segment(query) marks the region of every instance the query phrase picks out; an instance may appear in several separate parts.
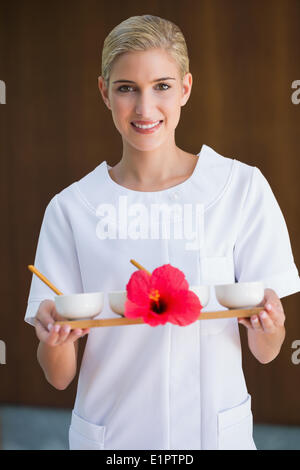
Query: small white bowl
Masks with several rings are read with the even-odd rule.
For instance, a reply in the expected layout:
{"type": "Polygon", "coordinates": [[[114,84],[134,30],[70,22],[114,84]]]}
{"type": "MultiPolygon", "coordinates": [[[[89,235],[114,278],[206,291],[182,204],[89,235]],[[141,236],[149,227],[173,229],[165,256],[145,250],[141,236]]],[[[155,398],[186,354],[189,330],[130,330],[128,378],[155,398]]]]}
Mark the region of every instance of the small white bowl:
{"type": "Polygon", "coordinates": [[[208,304],[210,296],[210,287],[206,285],[192,285],[194,286],[189,286],[189,290],[193,291],[198,297],[203,308],[208,304]]]}
{"type": "Polygon", "coordinates": [[[108,295],[109,305],[112,311],[121,316],[124,317],[125,305],[125,303],[127,299],[127,292],[126,290],[124,291],[113,291],[108,293],[108,295]]]}
{"type": "MultiPolygon", "coordinates": [[[[110,307],[112,311],[121,316],[124,317],[125,305],[127,298],[127,291],[113,291],[108,293],[108,298],[110,307]]],[[[201,286],[195,285],[197,286],[190,286],[189,289],[195,293],[198,297],[200,301],[202,306],[204,307],[208,304],[209,298],[209,286],[201,286]]]]}
{"type": "Polygon", "coordinates": [[[104,292],[96,292],[94,293],[84,293],[68,295],[60,295],[55,297],[55,304],[57,312],[62,316],[68,319],[80,319],[93,318],[98,315],[102,311],[103,307],[104,299],[104,292]]]}
{"type": "Polygon", "coordinates": [[[249,308],[257,306],[263,301],[264,297],[264,283],[260,281],[256,282],[244,282],[231,284],[221,285],[215,285],[215,291],[218,302],[222,305],[228,308],[249,308]]]}

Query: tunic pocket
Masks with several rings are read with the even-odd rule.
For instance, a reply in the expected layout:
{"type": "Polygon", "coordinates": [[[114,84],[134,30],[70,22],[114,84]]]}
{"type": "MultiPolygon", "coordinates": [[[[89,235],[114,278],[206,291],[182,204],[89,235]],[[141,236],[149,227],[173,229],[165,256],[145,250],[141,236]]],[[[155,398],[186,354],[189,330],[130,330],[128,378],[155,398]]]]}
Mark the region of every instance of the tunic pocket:
{"type": "MultiPolygon", "coordinates": [[[[229,284],[235,282],[233,255],[228,255],[226,256],[219,256],[215,257],[203,256],[199,256],[201,279],[201,284],[210,286],[210,297],[209,302],[202,312],[209,311],[213,311],[226,310],[227,308],[218,303],[216,296],[214,286],[220,284],[229,284]]],[[[201,334],[205,335],[214,334],[219,334],[228,324],[233,319],[227,318],[223,319],[206,319],[201,321],[201,334]]]]}
{"type": "Polygon", "coordinates": [[[106,426],[101,426],[91,423],[80,417],[73,410],[72,415],[71,424],[69,430],[69,450],[104,450],[105,434],[106,426]]]}
{"type": "Polygon", "coordinates": [[[257,450],[253,438],[253,417],[251,409],[251,397],[248,393],[247,399],[239,405],[229,409],[222,411],[218,413],[218,450],[257,450]]]}

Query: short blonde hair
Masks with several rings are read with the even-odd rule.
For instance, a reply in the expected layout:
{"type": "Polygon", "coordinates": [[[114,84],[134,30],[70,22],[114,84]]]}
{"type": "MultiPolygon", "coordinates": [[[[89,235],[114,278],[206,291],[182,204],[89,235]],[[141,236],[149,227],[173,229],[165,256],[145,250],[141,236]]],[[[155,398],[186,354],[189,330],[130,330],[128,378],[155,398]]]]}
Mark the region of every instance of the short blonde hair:
{"type": "Polygon", "coordinates": [[[177,64],[180,76],[182,81],[185,74],[189,72],[189,60],[187,47],[185,39],[179,27],[171,21],[152,15],[144,15],[140,16],[133,16],[125,20],[116,26],[108,35],[105,39],[102,52],[102,76],[105,82],[106,87],[108,88],[111,71],[114,61],[123,53],[131,51],[143,51],[155,48],[161,48],[170,54],[177,64]]]}

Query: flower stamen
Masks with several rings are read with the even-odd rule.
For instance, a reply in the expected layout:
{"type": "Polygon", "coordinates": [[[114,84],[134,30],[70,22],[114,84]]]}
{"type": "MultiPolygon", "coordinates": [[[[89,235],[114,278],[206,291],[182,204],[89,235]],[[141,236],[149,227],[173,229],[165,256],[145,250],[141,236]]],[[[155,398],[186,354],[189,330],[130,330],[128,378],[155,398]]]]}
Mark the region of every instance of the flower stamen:
{"type": "Polygon", "coordinates": [[[149,298],[154,301],[155,301],[158,306],[159,297],[160,299],[160,294],[158,290],[156,289],[152,289],[149,295],[149,298]]]}

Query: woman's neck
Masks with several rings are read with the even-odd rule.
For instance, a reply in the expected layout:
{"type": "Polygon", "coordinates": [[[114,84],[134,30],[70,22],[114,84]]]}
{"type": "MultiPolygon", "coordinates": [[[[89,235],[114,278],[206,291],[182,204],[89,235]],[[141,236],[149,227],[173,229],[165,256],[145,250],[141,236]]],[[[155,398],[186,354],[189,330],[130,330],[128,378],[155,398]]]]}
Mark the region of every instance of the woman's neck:
{"type": "Polygon", "coordinates": [[[181,183],[191,176],[197,163],[199,157],[181,150],[173,157],[165,158],[155,162],[155,158],[152,160],[136,160],[128,159],[123,156],[119,163],[109,170],[110,177],[117,183],[129,189],[140,191],[148,191],[163,190],[181,183]],[[136,165],[133,161],[137,161],[136,165]]]}

